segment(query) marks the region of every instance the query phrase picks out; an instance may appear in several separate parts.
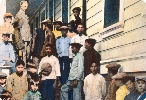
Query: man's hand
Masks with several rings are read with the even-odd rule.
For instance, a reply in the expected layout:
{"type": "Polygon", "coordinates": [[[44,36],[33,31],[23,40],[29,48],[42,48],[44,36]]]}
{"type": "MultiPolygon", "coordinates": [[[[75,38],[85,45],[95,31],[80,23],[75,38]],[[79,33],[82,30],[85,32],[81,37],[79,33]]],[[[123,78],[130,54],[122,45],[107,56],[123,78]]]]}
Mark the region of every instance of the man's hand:
{"type": "Polygon", "coordinates": [[[76,88],[78,84],[78,80],[76,79],[72,82],[71,86],[74,88],[76,88]]]}

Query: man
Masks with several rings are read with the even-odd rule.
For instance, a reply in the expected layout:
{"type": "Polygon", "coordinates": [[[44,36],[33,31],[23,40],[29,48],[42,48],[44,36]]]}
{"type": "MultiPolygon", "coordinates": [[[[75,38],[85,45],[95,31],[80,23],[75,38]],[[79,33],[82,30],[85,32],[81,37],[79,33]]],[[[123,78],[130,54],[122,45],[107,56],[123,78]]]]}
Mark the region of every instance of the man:
{"type": "Polygon", "coordinates": [[[76,30],[79,24],[83,22],[82,21],[80,17],[79,18],[81,9],[80,7],[76,7],[74,8],[73,8],[72,12],[73,12],[75,19],[76,20],[72,20],[70,23],[72,27],[74,33],[75,31],[76,33],[76,30]]]}
{"type": "Polygon", "coordinates": [[[84,58],[83,56],[79,51],[82,45],[78,43],[73,43],[71,44],[72,48],[72,51],[75,55],[72,62],[69,75],[68,79],[66,83],[67,84],[64,84],[61,88],[61,95],[60,100],[69,100],[68,94],[69,90],[73,89],[73,100],[81,100],[81,94],[82,82],[84,77],[83,73],[84,75],[83,71],[84,73],[84,68],[83,64],[84,58]]]}
{"type": "Polygon", "coordinates": [[[100,62],[92,61],[90,67],[91,73],[85,77],[84,82],[84,87],[83,87],[85,95],[85,100],[104,100],[106,92],[106,83],[104,77],[102,75],[98,74],[98,71],[100,66],[100,62]]]}
{"type": "MultiPolygon", "coordinates": [[[[90,69],[91,61],[95,60],[96,62],[100,62],[101,58],[100,54],[94,49],[95,43],[96,45],[96,40],[94,39],[88,38],[90,39],[86,39],[85,42],[85,48],[88,49],[84,52],[83,57],[84,55],[84,65],[85,71],[84,72],[86,77],[88,74],[90,74],[90,69]]],[[[99,70],[100,72],[100,69],[99,70]]]]}
{"type": "Polygon", "coordinates": [[[56,48],[59,58],[60,67],[61,71],[61,83],[64,84],[65,84],[67,80],[69,75],[70,65],[69,53],[69,49],[70,45],[69,46],[70,42],[70,38],[68,38],[66,34],[67,34],[69,28],[68,28],[66,23],[64,23],[60,28],[62,35],[61,37],[56,40],[56,48]]]}
{"type": "Polygon", "coordinates": [[[12,41],[12,36],[14,29],[12,25],[12,19],[13,15],[10,13],[5,13],[4,18],[4,23],[1,27],[0,25],[0,42],[2,42],[2,34],[5,33],[10,33],[11,34],[10,37],[9,41],[12,41]]]}
{"type": "Polygon", "coordinates": [[[124,78],[128,75],[125,73],[117,73],[116,75],[112,76],[112,79],[116,80],[115,81],[116,86],[120,87],[119,88],[116,92],[116,100],[124,100],[125,96],[127,95],[128,91],[125,85],[124,84],[124,78]]]}
{"type": "Polygon", "coordinates": [[[133,76],[128,76],[124,79],[125,81],[126,88],[130,91],[129,92],[125,97],[124,100],[137,100],[137,99],[139,95],[138,91],[136,90],[135,81],[135,77],[133,76]]]}
{"type": "Polygon", "coordinates": [[[54,88],[56,88],[56,86],[60,86],[60,81],[59,79],[61,75],[60,72],[60,67],[58,58],[56,57],[51,53],[53,53],[52,49],[53,51],[53,45],[51,44],[47,44],[45,49],[47,54],[46,56],[41,59],[39,66],[39,73],[40,73],[42,78],[41,79],[42,81],[40,85],[40,92],[42,95],[42,100],[54,100],[55,98],[55,96],[53,92],[54,92],[53,89],[54,88]]]}
{"type": "Polygon", "coordinates": [[[18,60],[16,64],[16,72],[10,75],[7,81],[7,86],[6,86],[8,91],[12,93],[12,97],[16,100],[22,100],[23,96],[24,96],[28,89],[27,77],[25,76],[23,70],[24,72],[24,68],[25,64],[23,60],[18,60]]]}
{"type": "MultiPolygon", "coordinates": [[[[77,34],[75,36],[71,38],[71,43],[79,43],[82,44],[83,46],[81,47],[79,52],[83,54],[87,50],[85,49],[84,44],[85,44],[85,40],[89,37],[84,34],[84,25],[82,23],[78,24],[78,26],[77,26],[77,34]]],[[[72,52],[70,52],[69,56],[70,55],[70,58],[72,58],[73,55],[72,52]]],[[[71,50],[70,51],[71,51],[71,50]]]]}
{"type": "Polygon", "coordinates": [[[60,38],[62,34],[61,33],[60,28],[62,24],[62,22],[60,21],[57,21],[53,22],[54,27],[55,25],[55,30],[53,32],[55,36],[56,40],[59,36],[60,38]]]}
{"type": "MultiPolygon", "coordinates": [[[[115,80],[111,80],[109,84],[107,94],[105,100],[116,100],[116,92],[118,88],[115,83],[115,80]]],[[[115,63],[111,63],[107,65],[106,66],[107,70],[108,68],[108,74],[110,78],[116,74],[117,74],[118,70],[121,66],[120,64],[115,63]]]]}
{"type": "Polygon", "coordinates": [[[0,96],[5,89],[6,91],[6,86],[7,74],[2,72],[0,72],[0,96]]]}
{"type": "Polygon", "coordinates": [[[0,52],[0,64],[3,66],[11,66],[10,72],[13,73],[15,70],[15,62],[14,64],[15,60],[15,56],[13,46],[12,47],[11,43],[8,42],[10,38],[10,34],[8,33],[3,33],[2,38],[3,41],[4,42],[0,43],[0,49],[1,47],[0,52]]]}
{"type": "Polygon", "coordinates": [[[140,94],[140,96],[136,99],[139,100],[145,100],[146,98],[146,76],[138,76],[134,79],[136,79],[136,85],[137,89],[140,94]]]}

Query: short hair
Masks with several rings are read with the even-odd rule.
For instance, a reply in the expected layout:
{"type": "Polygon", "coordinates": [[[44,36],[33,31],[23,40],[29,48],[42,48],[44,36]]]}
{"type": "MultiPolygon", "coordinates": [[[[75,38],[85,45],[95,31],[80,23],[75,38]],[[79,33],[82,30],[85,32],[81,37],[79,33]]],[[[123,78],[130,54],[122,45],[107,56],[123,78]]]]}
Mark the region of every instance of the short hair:
{"type": "Polygon", "coordinates": [[[51,47],[51,49],[53,49],[53,45],[49,43],[46,43],[45,47],[51,47]]]}
{"type": "Polygon", "coordinates": [[[52,25],[47,23],[44,23],[45,27],[49,27],[47,28],[52,29],[52,25]]]}
{"type": "Polygon", "coordinates": [[[10,33],[4,33],[3,32],[2,37],[5,36],[9,38],[10,38],[10,33]]]}
{"type": "Polygon", "coordinates": [[[20,6],[24,3],[26,3],[27,2],[28,4],[28,0],[23,0],[20,2],[20,6]]]}
{"type": "Polygon", "coordinates": [[[93,47],[94,47],[96,43],[96,40],[91,38],[87,39],[84,41],[88,43],[93,47]]]}
{"type": "Polygon", "coordinates": [[[25,62],[23,60],[19,59],[18,61],[17,59],[16,66],[17,67],[19,65],[21,65],[25,66],[25,62]]]}
{"type": "Polygon", "coordinates": [[[86,26],[82,23],[80,23],[76,26],[79,27],[77,26],[81,25],[84,27],[82,28],[86,28],[83,26],[86,26]]]}
{"type": "Polygon", "coordinates": [[[123,82],[124,84],[128,82],[129,80],[134,83],[135,81],[135,76],[126,76],[123,80],[123,82]]]}
{"type": "Polygon", "coordinates": [[[100,66],[100,61],[93,60],[92,62],[91,60],[90,67],[91,67],[94,62],[97,66],[100,66]]]}

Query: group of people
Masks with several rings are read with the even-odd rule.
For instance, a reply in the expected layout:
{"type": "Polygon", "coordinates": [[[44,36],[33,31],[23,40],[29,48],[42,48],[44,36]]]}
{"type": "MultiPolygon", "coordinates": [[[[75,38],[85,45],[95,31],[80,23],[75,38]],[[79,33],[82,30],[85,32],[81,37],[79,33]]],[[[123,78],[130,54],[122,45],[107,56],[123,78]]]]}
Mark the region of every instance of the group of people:
{"type": "MultiPolygon", "coordinates": [[[[61,88],[60,93],[60,100],[118,100],[144,100],[146,97],[146,76],[129,76],[125,73],[118,72],[121,65],[114,63],[107,64],[105,67],[108,69],[108,73],[112,80],[110,82],[106,93],[106,82],[104,77],[99,74],[100,70],[100,66],[101,56],[94,48],[96,44],[96,40],[92,38],[89,38],[85,32],[85,27],[80,16],[81,7],[76,7],[72,10],[76,19],[69,22],[70,23],[65,23],[60,21],[56,21],[52,22],[51,20],[47,19],[41,22],[41,28],[36,29],[35,32],[31,46],[30,59],[26,61],[23,57],[16,57],[21,55],[19,50],[19,46],[21,49],[20,41],[16,42],[17,46],[13,46],[16,44],[11,39],[11,32],[0,31],[2,39],[0,46],[0,64],[3,66],[11,66],[11,72],[9,76],[1,71],[0,74],[0,98],[3,100],[55,100],[56,96],[56,90],[60,90],[58,89],[61,88]],[[18,52],[14,52],[14,47],[18,48],[18,52]],[[53,31],[53,24],[55,28],[53,31]]],[[[21,40],[19,37],[19,32],[22,33],[29,33],[28,20],[26,22],[25,20],[22,22],[20,21],[18,26],[17,23],[13,23],[15,40],[17,38],[21,40]],[[25,21],[27,25],[22,26],[25,21]],[[17,30],[14,29],[17,28],[17,30]]],[[[26,0],[19,4],[21,5],[20,13],[17,14],[18,20],[20,16],[27,18],[27,16],[22,16],[28,5],[26,0]]],[[[12,16],[9,12],[4,15],[5,22],[10,19],[9,24],[12,19],[12,16]]],[[[21,37],[23,41],[30,42],[30,34],[24,35],[21,37]]],[[[0,27],[0,30],[5,28],[0,27]]]]}

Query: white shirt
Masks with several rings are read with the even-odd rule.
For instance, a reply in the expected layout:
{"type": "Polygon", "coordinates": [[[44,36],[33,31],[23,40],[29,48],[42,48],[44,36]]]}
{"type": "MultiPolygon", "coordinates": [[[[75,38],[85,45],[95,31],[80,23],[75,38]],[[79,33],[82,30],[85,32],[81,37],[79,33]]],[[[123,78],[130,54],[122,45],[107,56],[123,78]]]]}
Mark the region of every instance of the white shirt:
{"type": "Polygon", "coordinates": [[[106,92],[106,85],[105,80],[103,76],[97,73],[98,74],[94,75],[92,73],[90,74],[89,75],[85,77],[84,81],[84,85],[83,89],[85,94],[85,100],[103,100],[103,96],[105,96],[106,92]]]}
{"type": "Polygon", "coordinates": [[[56,76],[61,76],[60,71],[60,66],[58,58],[54,57],[56,56],[51,55],[50,57],[46,56],[41,59],[39,66],[38,72],[42,71],[41,70],[41,65],[42,67],[43,63],[50,63],[50,64],[52,67],[52,71],[49,76],[45,76],[44,75],[43,80],[48,79],[56,79],[56,76]]]}
{"type": "MultiPolygon", "coordinates": [[[[79,52],[83,54],[86,50],[84,46],[86,38],[87,40],[88,38],[89,37],[84,35],[80,36],[78,35],[80,34],[76,34],[75,36],[71,38],[71,43],[81,43],[79,44],[83,45],[80,49],[80,51],[79,52]]],[[[72,58],[73,56],[72,49],[71,51],[71,47],[70,45],[69,54],[69,58],[72,58]]]]}

